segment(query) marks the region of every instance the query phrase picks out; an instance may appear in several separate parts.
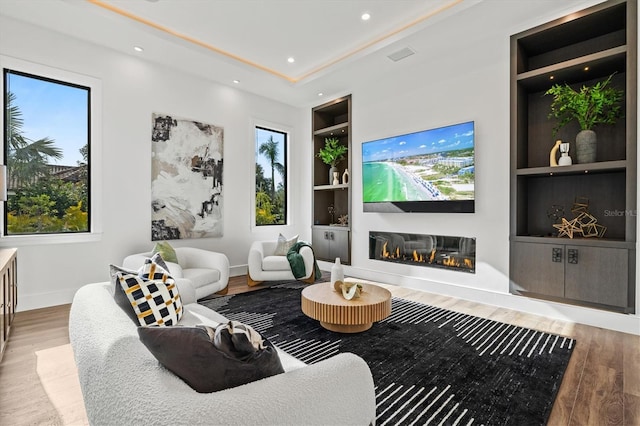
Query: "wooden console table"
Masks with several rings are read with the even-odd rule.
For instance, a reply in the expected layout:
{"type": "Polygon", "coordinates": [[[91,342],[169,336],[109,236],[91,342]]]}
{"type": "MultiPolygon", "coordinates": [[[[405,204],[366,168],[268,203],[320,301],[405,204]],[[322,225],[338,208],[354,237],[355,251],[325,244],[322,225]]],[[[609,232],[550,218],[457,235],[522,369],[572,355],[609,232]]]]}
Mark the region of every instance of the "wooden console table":
{"type": "Polygon", "coordinates": [[[365,331],[372,327],[373,322],[379,321],[389,316],[391,312],[391,293],[386,289],[376,285],[363,283],[363,292],[359,298],[347,300],[339,293],[335,291],[330,282],[312,285],[303,289],[301,297],[301,309],[304,314],[314,319],[319,320],[322,327],[331,331],[343,333],[356,333],[365,331]]]}
{"type": "Polygon", "coordinates": [[[0,249],[0,319],[0,362],[2,359],[15,313],[15,309],[17,304],[17,249],[0,249]]]}

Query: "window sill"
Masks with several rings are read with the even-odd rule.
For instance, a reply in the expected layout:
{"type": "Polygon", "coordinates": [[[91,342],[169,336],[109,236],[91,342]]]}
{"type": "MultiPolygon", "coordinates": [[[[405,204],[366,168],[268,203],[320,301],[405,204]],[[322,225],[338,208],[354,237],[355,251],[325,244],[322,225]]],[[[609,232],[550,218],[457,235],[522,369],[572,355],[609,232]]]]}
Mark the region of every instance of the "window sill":
{"type": "Polygon", "coordinates": [[[76,234],[68,234],[70,235],[58,234],[32,235],[24,235],[2,236],[0,239],[0,246],[10,246],[14,247],[27,246],[32,246],[50,244],[88,243],[101,241],[102,237],[102,233],[80,233],[76,234]]]}

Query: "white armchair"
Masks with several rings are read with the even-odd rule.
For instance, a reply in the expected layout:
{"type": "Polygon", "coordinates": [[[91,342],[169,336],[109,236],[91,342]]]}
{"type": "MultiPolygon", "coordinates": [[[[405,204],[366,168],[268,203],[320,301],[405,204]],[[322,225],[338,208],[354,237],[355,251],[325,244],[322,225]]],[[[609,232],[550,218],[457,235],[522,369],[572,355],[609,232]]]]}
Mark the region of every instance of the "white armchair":
{"type": "MultiPolygon", "coordinates": [[[[222,294],[226,294],[228,290],[229,270],[229,262],[227,256],[221,253],[190,247],[178,247],[174,249],[179,263],[166,262],[171,275],[176,281],[183,280],[188,280],[194,288],[196,300],[210,295],[214,293],[222,294]]],[[[144,260],[152,256],[152,252],[129,255],[125,258],[122,267],[129,269],[137,269],[144,264],[144,260]]]]}
{"type": "MultiPolygon", "coordinates": [[[[274,255],[275,250],[277,245],[277,241],[254,241],[250,248],[248,258],[248,271],[247,280],[249,286],[255,286],[265,281],[294,280],[296,279],[291,270],[291,268],[286,256],[274,255]]],[[[303,257],[306,275],[298,280],[312,284],[315,280],[315,260],[313,250],[308,246],[304,246],[300,248],[299,253],[303,257]]]]}

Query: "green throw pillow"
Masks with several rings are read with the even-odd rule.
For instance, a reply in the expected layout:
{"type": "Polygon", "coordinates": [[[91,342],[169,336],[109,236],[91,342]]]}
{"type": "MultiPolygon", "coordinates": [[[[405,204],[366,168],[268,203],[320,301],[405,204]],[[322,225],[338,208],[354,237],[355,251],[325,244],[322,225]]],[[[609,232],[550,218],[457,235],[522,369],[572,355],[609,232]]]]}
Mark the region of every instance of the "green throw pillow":
{"type": "Polygon", "coordinates": [[[159,253],[164,261],[174,263],[179,263],[178,260],[177,255],[173,247],[166,241],[157,242],[153,249],[153,254],[159,253]]]}

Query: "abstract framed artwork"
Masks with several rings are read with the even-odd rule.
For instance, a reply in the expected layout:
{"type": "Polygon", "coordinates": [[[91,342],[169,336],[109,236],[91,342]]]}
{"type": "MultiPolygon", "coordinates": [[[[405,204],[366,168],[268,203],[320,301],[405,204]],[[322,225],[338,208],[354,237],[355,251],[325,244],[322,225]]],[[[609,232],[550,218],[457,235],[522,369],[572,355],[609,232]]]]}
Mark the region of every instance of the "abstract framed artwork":
{"type": "Polygon", "coordinates": [[[152,113],[152,139],[151,196],[152,218],[151,229],[152,241],[219,237],[223,236],[223,153],[224,131],[223,127],[187,119],[179,118],[166,114],[152,113]]]}

